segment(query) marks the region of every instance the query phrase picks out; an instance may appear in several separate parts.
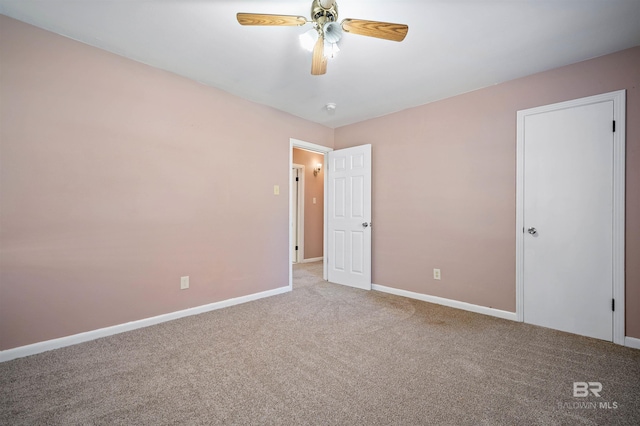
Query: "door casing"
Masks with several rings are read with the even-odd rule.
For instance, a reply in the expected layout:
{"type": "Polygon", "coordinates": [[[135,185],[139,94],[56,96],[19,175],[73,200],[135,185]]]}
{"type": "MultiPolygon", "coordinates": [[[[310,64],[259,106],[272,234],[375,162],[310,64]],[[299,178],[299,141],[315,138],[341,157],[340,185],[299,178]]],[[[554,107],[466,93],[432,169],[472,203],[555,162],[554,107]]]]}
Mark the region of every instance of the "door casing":
{"type": "Polygon", "coordinates": [[[524,121],[526,116],[579,106],[608,101],[613,101],[616,127],[613,140],[613,271],[613,297],[615,301],[615,310],[613,314],[613,343],[625,345],[625,277],[624,272],[625,250],[625,164],[626,94],[625,89],[599,95],[523,110],[517,112],[517,176],[516,199],[516,316],[518,321],[524,321],[524,158],[524,121]]]}

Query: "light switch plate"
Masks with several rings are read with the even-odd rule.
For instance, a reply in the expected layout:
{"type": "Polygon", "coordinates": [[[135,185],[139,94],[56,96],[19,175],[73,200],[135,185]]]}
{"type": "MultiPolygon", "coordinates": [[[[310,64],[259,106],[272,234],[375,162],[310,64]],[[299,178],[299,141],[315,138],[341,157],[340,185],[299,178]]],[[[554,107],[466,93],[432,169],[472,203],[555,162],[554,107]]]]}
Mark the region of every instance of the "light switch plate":
{"type": "Polygon", "coordinates": [[[189,276],[182,276],[180,280],[180,289],[188,289],[189,287],[189,276]]]}

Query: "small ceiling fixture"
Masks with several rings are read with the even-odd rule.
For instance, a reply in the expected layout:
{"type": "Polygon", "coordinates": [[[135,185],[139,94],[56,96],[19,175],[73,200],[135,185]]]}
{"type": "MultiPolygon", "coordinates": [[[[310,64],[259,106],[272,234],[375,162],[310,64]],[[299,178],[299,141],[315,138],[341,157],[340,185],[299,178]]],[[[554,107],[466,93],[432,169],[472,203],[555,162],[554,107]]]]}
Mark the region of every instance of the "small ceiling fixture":
{"type": "Polygon", "coordinates": [[[336,104],[334,103],[327,103],[325,106],[325,108],[330,114],[335,112],[336,108],[336,104]]]}

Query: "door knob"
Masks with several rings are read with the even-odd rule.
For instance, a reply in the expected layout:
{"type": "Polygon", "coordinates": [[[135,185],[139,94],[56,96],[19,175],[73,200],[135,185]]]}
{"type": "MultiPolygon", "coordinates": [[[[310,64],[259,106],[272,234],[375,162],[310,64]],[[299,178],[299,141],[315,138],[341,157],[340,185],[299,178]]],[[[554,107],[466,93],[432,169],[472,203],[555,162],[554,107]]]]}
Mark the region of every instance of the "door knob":
{"type": "Polygon", "coordinates": [[[537,230],[533,227],[529,227],[531,228],[527,228],[529,229],[527,230],[529,234],[533,235],[537,234],[537,230]]]}
{"type": "Polygon", "coordinates": [[[366,228],[370,225],[366,222],[363,222],[362,225],[365,229],[366,228]]]}

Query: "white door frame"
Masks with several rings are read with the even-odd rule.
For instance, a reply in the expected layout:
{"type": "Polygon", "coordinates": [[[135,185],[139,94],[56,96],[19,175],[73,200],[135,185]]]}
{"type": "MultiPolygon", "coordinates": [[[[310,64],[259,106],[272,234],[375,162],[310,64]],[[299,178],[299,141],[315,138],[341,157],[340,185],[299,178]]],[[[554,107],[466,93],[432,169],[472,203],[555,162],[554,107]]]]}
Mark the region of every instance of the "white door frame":
{"type": "MultiPolygon", "coordinates": [[[[291,210],[293,201],[291,184],[292,180],[293,156],[293,148],[299,148],[324,154],[324,159],[323,164],[327,165],[326,161],[327,153],[334,150],[328,147],[291,138],[290,137],[289,160],[289,233],[289,249],[291,246],[293,236],[291,230],[291,210]]],[[[327,203],[323,201],[324,209],[323,216],[324,229],[323,232],[323,279],[327,280],[327,237],[327,203]]],[[[288,250],[289,254],[289,289],[292,290],[293,274],[293,267],[291,250],[288,250]]],[[[324,191],[323,200],[326,198],[327,190],[327,171],[325,166],[324,181],[324,191]]]]}
{"type": "Polygon", "coordinates": [[[524,321],[524,174],[524,120],[526,116],[607,101],[613,101],[614,109],[615,131],[613,135],[613,275],[613,297],[615,301],[615,310],[613,314],[613,343],[625,345],[625,183],[625,170],[626,94],[625,89],[599,95],[523,110],[517,112],[517,177],[516,200],[516,316],[518,321],[524,321]]]}
{"type": "MultiPolygon", "coordinates": [[[[296,254],[296,258],[292,261],[299,263],[304,261],[304,205],[305,183],[304,177],[305,175],[305,165],[292,164],[292,169],[299,169],[298,178],[299,176],[297,195],[297,216],[296,220],[297,230],[297,241],[294,241],[298,247],[296,254]]],[[[291,207],[293,207],[293,200],[291,201],[291,207]]],[[[291,192],[293,198],[293,189],[291,192]]],[[[292,242],[294,238],[292,234],[292,242]]]]}

